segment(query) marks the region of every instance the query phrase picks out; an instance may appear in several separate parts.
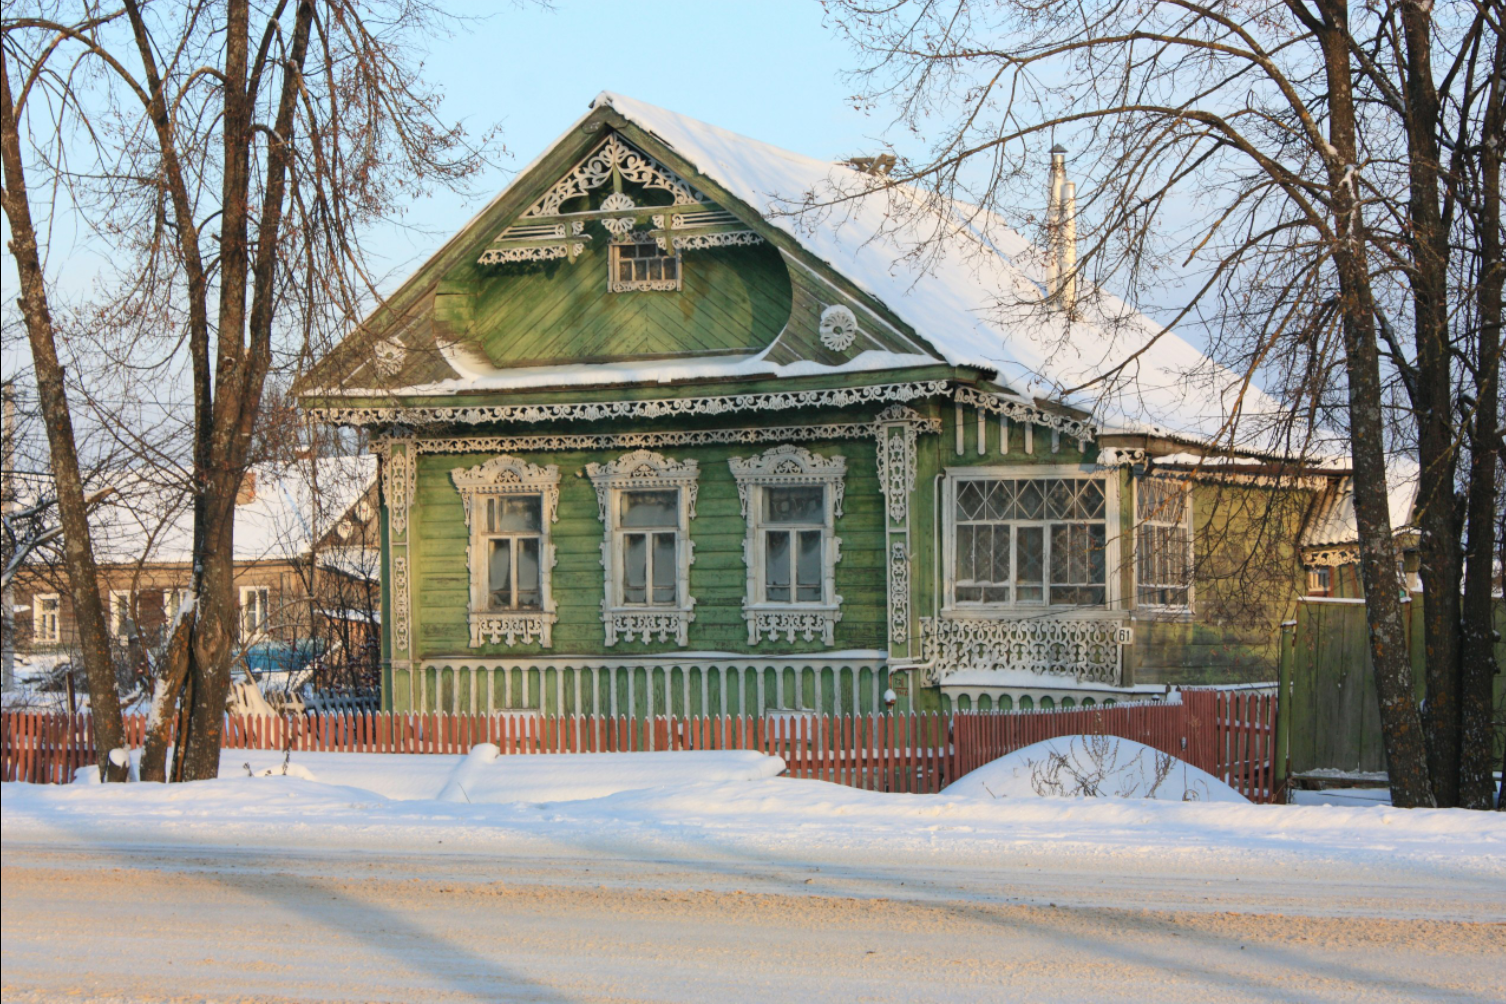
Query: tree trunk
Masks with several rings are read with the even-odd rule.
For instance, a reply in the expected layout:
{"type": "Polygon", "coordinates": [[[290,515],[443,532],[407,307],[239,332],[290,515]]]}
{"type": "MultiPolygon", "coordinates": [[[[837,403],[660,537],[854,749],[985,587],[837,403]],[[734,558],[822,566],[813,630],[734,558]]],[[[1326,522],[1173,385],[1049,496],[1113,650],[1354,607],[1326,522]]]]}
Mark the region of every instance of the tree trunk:
{"type": "Polygon", "coordinates": [[[17,264],[21,294],[19,300],[31,349],[58,500],[64,556],[90,695],[91,718],[101,777],[111,781],[125,781],[129,764],[112,762],[111,753],[124,746],[123,724],[89,528],[88,513],[62,369],[58,357],[35,231],[30,213],[16,116],[4,56],[0,51],[0,158],[4,172],[3,206],[11,229],[11,251],[17,264]]]}
{"type": "Polygon", "coordinates": [[[1366,241],[1359,198],[1357,124],[1351,80],[1346,6],[1334,0],[1321,4],[1324,25],[1316,35],[1323,52],[1330,102],[1330,142],[1333,148],[1327,165],[1335,231],[1333,250],[1339,282],[1347,379],[1354,502],[1370,641],[1393,804],[1403,807],[1431,806],[1433,802],[1405,632],[1389,506],[1384,450],[1383,407],[1374,307],[1365,253],[1366,241]]]}
{"type": "Polygon", "coordinates": [[[1506,39],[1496,36],[1494,70],[1483,128],[1480,158],[1479,257],[1477,304],[1479,323],[1475,412],[1470,427],[1470,464],[1466,514],[1469,550],[1465,559],[1461,649],[1461,756],[1459,804],[1467,808],[1490,809],[1493,793],[1492,769],[1494,757],[1493,684],[1498,668],[1494,657],[1493,564],[1496,554],[1497,454],[1502,438],[1500,400],[1502,297],[1506,266],[1502,261],[1500,184],[1502,145],[1506,143],[1506,39]]]}
{"type": "Polygon", "coordinates": [[[1448,312],[1448,240],[1440,208],[1439,103],[1431,66],[1432,31],[1429,13],[1416,3],[1402,3],[1401,16],[1406,46],[1406,94],[1412,266],[1408,276],[1413,296],[1417,353],[1416,414],[1420,468],[1417,503],[1423,595],[1427,701],[1423,718],[1431,783],[1437,805],[1447,808],[1458,804],[1460,759],[1460,579],[1462,560],[1460,516],[1455,495],[1459,442],[1453,416],[1453,375],[1448,312]]]}
{"type": "Polygon", "coordinates": [[[153,683],[153,693],[139,769],[140,780],[162,782],[167,780],[166,755],[173,738],[174,708],[189,673],[190,648],[193,620],[192,612],[181,614],[175,625],[161,666],[153,683]]]}

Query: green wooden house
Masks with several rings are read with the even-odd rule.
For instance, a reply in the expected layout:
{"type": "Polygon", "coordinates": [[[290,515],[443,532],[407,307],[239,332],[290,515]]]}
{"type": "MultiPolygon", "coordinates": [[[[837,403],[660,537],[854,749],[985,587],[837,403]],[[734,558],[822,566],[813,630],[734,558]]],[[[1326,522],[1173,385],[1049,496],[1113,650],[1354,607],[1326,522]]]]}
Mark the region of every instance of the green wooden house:
{"type": "Polygon", "coordinates": [[[1055,235],[1046,248],[961,211],[942,220],[939,254],[917,270],[900,261],[904,229],[937,225],[905,214],[905,190],[884,191],[872,160],[843,164],[798,155],[620,96],[606,94],[319,365],[300,386],[304,405],[324,420],[370,429],[382,464],[384,700],[393,710],[522,710],[609,715],[872,711],[883,708],[1038,708],[1112,701],[1171,684],[1274,680],[1277,626],[1305,586],[1297,539],[1309,508],[1343,470],[1296,466],[1256,420],[1276,403],[1106,293],[1077,286],[1072,257],[1073,193],[1062,151],[1043,167],[1043,200],[1055,235]],[[822,187],[873,192],[826,213],[793,217],[780,208],[822,187]],[[1143,344],[1133,369],[1085,391],[1068,392],[1143,344]],[[1240,443],[1220,436],[1237,395],[1246,416],[1240,443]],[[1259,590],[1235,572],[1250,567],[1252,548],[1269,569],[1259,590]]]}

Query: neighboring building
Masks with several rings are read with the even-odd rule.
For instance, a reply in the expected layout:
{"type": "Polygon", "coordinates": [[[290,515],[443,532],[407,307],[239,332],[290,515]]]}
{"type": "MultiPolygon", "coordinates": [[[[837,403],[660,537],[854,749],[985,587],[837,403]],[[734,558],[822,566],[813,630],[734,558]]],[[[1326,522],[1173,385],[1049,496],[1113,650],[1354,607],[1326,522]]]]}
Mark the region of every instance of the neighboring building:
{"type": "MultiPolygon", "coordinates": [[[[892,689],[898,707],[1014,708],[1090,704],[1176,684],[1274,681],[1277,628],[1306,586],[1298,538],[1315,501],[1345,472],[1342,463],[1302,464],[1280,443],[1278,404],[1112,297],[1076,286],[1069,238],[1044,251],[999,226],[984,236],[960,213],[924,272],[907,271],[886,234],[914,225],[888,212],[906,193],[877,193],[799,221],[778,213],[770,198],[875,183],[871,173],[787,152],[630,99],[607,95],[399,289],[377,315],[317,364],[299,392],[316,417],[373,431],[382,466],[384,702],[396,710],[528,708],[606,714],[878,710],[892,689]],[[1135,365],[1105,387],[1065,394],[1127,355],[1140,345],[1135,365]],[[1221,431],[1236,397],[1244,417],[1234,446],[1221,431]]],[[[1052,159],[1050,217],[1070,231],[1074,197],[1060,155],[1052,159]]]]}
{"type": "MultiPolygon", "coordinates": [[[[1347,477],[1333,480],[1323,492],[1303,529],[1301,540],[1302,561],[1307,570],[1307,595],[1312,597],[1363,598],[1363,590],[1359,573],[1359,540],[1353,500],[1353,481],[1347,477]]],[[[1410,460],[1393,459],[1388,470],[1390,485],[1390,519],[1397,545],[1403,581],[1409,594],[1420,591],[1418,533],[1412,522],[1418,484],[1418,466],[1410,460]]]]}
{"type": "MultiPolygon", "coordinates": [[[[342,662],[372,658],[377,644],[379,545],[375,458],[353,457],[254,468],[246,475],[235,509],[236,584],[240,602],[240,632],[237,657],[257,673],[305,668],[315,657],[342,662]]],[[[193,528],[191,502],[181,480],[134,472],[114,478],[117,492],[93,513],[95,545],[108,629],[126,663],[135,658],[132,643],[149,653],[164,644],[174,619],[189,596],[193,528]]],[[[19,574],[13,585],[16,652],[23,657],[68,656],[77,645],[73,604],[64,569],[34,561],[19,574]]]]}

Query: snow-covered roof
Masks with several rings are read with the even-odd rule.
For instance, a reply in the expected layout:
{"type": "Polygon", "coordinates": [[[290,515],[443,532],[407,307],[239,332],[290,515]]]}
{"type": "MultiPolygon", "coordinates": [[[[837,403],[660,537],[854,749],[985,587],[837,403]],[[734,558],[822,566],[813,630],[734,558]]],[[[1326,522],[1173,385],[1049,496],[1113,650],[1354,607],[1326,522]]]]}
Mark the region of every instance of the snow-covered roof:
{"type": "MultiPolygon", "coordinates": [[[[1284,440],[1279,402],[1118,298],[1082,284],[1075,318],[1045,306],[1045,257],[1041,249],[996,218],[968,206],[952,205],[945,216],[893,212],[895,200],[920,200],[919,192],[893,187],[858,196],[820,219],[792,211],[807,194],[855,193],[873,187],[874,179],[842,163],[795,153],[620,94],[602,92],[562,140],[597,109],[607,106],[654,138],[884,306],[934,347],[946,363],[995,371],[999,383],[1030,399],[1052,401],[1090,413],[1102,431],[1169,436],[1195,442],[1229,441],[1226,427],[1236,406],[1241,416],[1236,446],[1254,453],[1290,455],[1296,450],[1284,440]],[[919,241],[942,234],[922,268],[904,257],[919,241]],[[1076,390],[1132,358],[1134,363],[1115,379],[1076,390]]],[[[469,345],[444,346],[445,358],[458,377],[403,389],[398,393],[428,396],[487,390],[600,386],[763,375],[782,376],[868,372],[932,363],[932,356],[864,352],[834,367],[812,362],[779,365],[760,355],[607,365],[498,368],[469,345]]],[[[460,232],[465,235],[489,217],[489,205],[460,232]]],[[[527,177],[537,160],[518,173],[514,186],[527,177]]]]}
{"type": "MultiPolygon", "coordinates": [[[[371,486],[376,476],[376,457],[365,455],[322,459],[313,464],[298,462],[284,466],[258,464],[249,471],[254,480],[254,498],[235,506],[235,561],[291,560],[308,554],[313,544],[325,536],[371,486]]],[[[90,516],[97,560],[104,564],[145,560],[154,563],[187,563],[192,559],[193,515],[187,476],[161,471],[120,472],[106,479],[115,492],[90,516]]]]}
{"type": "MultiPolygon", "coordinates": [[[[1320,497],[1315,510],[1303,529],[1300,540],[1302,547],[1325,547],[1357,543],[1359,538],[1354,503],[1352,478],[1346,477],[1336,482],[1320,497]]],[[[1419,465],[1408,457],[1394,457],[1388,462],[1387,473],[1390,523],[1395,533],[1411,529],[1418,488],[1419,465]]]]}

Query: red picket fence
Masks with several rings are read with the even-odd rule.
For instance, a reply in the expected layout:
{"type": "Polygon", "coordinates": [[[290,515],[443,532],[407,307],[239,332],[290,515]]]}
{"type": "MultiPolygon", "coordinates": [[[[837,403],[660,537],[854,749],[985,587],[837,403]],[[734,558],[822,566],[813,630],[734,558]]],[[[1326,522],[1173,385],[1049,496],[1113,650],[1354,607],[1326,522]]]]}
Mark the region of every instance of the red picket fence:
{"type": "MultiPolygon", "coordinates": [[[[978,766],[1040,740],[1066,735],[1101,734],[1130,738],[1176,756],[1222,778],[1255,801],[1271,801],[1274,701],[1271,697],[1188,690],[1180,703],[1121,705],[1080,710],[1006,713],[926,713],[831,716],[783,712],[755,718],[615,718],[508,713],[497,715],[410,714],[365,712],[283,717],[227,716],[223,748],[368,753],[462,754],[481,742],[496,744],[503,754],[700,750],[755,750],[784,758],[791,776],[818,779],[871,790],[932,793],[978,766]]],[[[87,718],[13,712],[3,715],[4,780],[62,784],[95,758],[87,718]]],[[[145,722],[141,716],[126,717],[126,742],[137,748],[144,738],[145,722]]]]}

